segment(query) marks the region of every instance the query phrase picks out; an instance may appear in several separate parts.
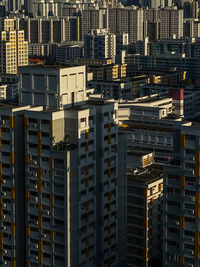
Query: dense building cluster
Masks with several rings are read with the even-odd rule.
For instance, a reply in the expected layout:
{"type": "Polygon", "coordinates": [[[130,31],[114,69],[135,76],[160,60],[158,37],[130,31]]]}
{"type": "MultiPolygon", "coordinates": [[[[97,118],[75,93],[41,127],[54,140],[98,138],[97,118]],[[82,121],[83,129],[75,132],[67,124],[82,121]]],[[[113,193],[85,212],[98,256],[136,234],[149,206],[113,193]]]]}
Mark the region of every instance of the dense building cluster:
{"type": "Polygon", "coordinates": [[[200,122],[200,25],[199,2],[191,0],[127,0],[122,1],[112,0],[0,0],[0,267],[96,267],[196,267],[200,266],[200,122]]]}

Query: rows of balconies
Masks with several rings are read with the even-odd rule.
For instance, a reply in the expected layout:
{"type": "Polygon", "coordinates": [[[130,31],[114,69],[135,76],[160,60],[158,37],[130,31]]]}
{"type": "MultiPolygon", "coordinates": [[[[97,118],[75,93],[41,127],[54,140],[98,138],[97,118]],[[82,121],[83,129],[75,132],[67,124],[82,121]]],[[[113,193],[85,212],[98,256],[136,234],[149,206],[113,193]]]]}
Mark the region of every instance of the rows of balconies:
{"type": "Polygon", "coordinates": [[[103,147],[105,147],[109,145],[113,145],[117,143],[118,139],[117,141],[117,137],[116,134],[111,134],[113,135],[109,135],[105,137],[102,137],[104,141],[103,142],[103,147]]]}
{"type": "Polygon", "coordinates": [[[103,151],[103,157],[106,158],[114,157],[116,154],[116,150],[115,146],[111,147],[113,146],[108,146],[106,150],[103,151]]]}
{"type": "Polygon", "coordinates": [[[80,214],[81,215],[85,213],[85,212],[89,212],[95,209],[95,204],[94,200],[88,200],[88,201],[80,203],[80,208],[79,206],[80,214]]]}
{"type": "Polygon", "coordinates": [[[91,222],[93,223],[89,223],[88,225],[83,225],[85,226],[80,227],[80,234],[81,238],[83,238],[94,233],[95,229],[95,222],[91,222]]]}
{"type": "Polygon", "coordinates": [[[79,221],[79,226],[81,227],[85,225],[87,225],[97,220],[96,219],[95,211],[91,211],[89,212],[88,212],[82,215],[79,221]]]}
{"type": "Polygon", "coordinates": [[[90,199],[94,199],[95,194],[95,190],[93,186],[91,187],[84,188],[84,194],[82,194],[83,190],[80,194],[80,202],[84,202],[90,200],[90,199]]]}
{"type": "MultiPolygon", "coordinates": [[[[80,263],[85,261],[85,259],[89,259],[90,257],[94,257],[95,253],[96,253],[95,251],[95,247],[94,245],[90,245],[90,246],[86,248],[81,251],[80,252],[79,257],[79,261],[80,263]]],[[[87,267],[87,264],[86,265],[87,267]]]]}
{"type": "MultiPolygon", "coordinates": [[[[38,144],[38,141],[40,141],[42,145],[43,144],[49,145],[51,141],[50,137],[47,137],[41,136],[40,140],[37,135],[29,135],[27,133],[27,142],[29,143],[33,143],[38,144]]],[[[35,133],[37,134],[37,132],[35,133]]]]}
{"type": "Polygon", "coordinates": [[[40,123],[42,124],[35,122],[37,123],[29,122],[27,126],[28,126],[27,129],[30,130],[34,130],[32,131],[38,130],[36,131],[40,130],[42,132],[50,132],[50,124],[46,124],[40,123]]]}
{"type": "Polygon", "coordinates": [[[104,226],[106,226],[113,223],[116,223],[117,219],[115,211],[113,214],[109,213],[111,214],[106,214],[106,216],[104,216],[103,223],[104,226]]]}
{"type": "Polygon", "coordinates": [[[102,128],[103,130],[103,135],[112,134],[116,132],[116,125],[111,123],[108,123],[106,126],[106,128],[102,128]]]}
{"type": "Polygon", "coordinates": [[[114,166],[108,167],[107,168],[106,173],[104,170],[103,182],[106,182],[112,179],[117,177],[117,169],[115,165],[114,166]]]}
{"type": "Polygon", "coordinates": [[[104,183],[103,191],[106,192],[110,191],[116,188],[116,181],[114,173],[109,180],[104,183]]]}

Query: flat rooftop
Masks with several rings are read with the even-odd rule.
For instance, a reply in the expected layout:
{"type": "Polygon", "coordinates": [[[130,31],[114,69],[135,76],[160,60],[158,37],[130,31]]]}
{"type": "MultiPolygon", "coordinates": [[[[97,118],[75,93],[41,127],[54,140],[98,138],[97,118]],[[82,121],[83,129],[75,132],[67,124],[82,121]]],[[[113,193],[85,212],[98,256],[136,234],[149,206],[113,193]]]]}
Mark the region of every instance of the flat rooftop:
{"type": "Polygon", "coordinates": [[[40,67],[44,68],[55,69],[60,69],[67,68],[76,67],[85,66],[85,64],[30,64],[30,65],[19,67],[22,68],[42,68],[40,67]]]}
{"type": "Polygon", "coordinates": [[[131,173],[127,173],[128,183],[136,183],[147,184],[147,185],[156,181],[162,178],[163,174],[163,166],[158,164],[153,164],[147,167],[148,168],[140,169],[137,174],[131,173]]]}
{"type": "Polygon", "coordinates": [[[21,106],[16,106],[18,105],[4,103],[2,103],[4,102],[0,103],[0,108],[6,108],[8,109],[17,108],[21,106]]]}
{"type": "Polygon", "coordinates": [[[138,157],[142,157],[143,156],[152,154],[154,152],[148,152],[150,153],[143,151],[135,151],[137,152],[129,150],[127,151],[128,155],[132,155],[138,157]]]}

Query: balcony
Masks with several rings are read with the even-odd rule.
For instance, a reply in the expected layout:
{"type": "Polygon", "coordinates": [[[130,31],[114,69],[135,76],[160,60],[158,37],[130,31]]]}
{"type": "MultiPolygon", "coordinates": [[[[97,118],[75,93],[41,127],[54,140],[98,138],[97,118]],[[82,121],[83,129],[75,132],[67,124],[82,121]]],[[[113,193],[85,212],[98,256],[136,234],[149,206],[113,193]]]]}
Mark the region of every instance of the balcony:
{"type": "Polygon", "coordinates": [[[185,202],[190,202],[188,203],[195,202],[195,196],[191,196],[187,195],[184,197],[185,202]]]}
{"type": "Polygon", "coordinates": [[[48,137],[42,137],[42,139],[41,143],[44,144],[49,145],[51,141],[52,140],[48,137]]]}
{"type": "Polygon", "coordinates": [[[11,250],[13,249],[4,249],[3,252],[4,256],[11,257],[15,256],[14,255],[13,251],[11,250]]]}
{"type": "Polygon", "coordinates": [[[58,260],[58,258],[55,262],[55,265],[53,265],[57,267],[61,267],[65,266],[65,262],[63,258],[63,260],[58,260]]]}
{"type": "MultiPolygon", "coordinates": [[[[10,140],[11,138],[10,131],[8,132],[3,132],[2,130],[2,135],[1,139],[4,140],[10,140]]],[[[7,145],[6,144],[6,146],[7,146],[7,145]]]]}
{"type": "Polygon", "coordinates": [[[37,156],[38,154],[38,149],[36,148],[31,148],[33,147],[30,148],[29,146],[28,150],[28,154],[37,156]]]}
{"type": "Polygon", "coordinates": [[[51,192],[51,186],[49,184],[48,186],[44,185],[43,188],[43,193],[47,193],[50,194],[51,192]]]}
{"type": "Polygon", "coordinates": [[[29,130],[38,130],[38,124],[36,123],[29,122],[28,127],[29,130]]]}
{"type": "Polygon", "coordinates": [[[31,194],[29,201],[35,203],[39,202],[38,201],[38,197],[36,196],[32,196],[31,194]]]}
{"type": "MultiPolygon", "coordinates": [[[[38,143],[38,139],[37,135],[29,135],[28,137],[28,141],[29,143],[33,143],[37,144],[38,143]]],[[[37,133],[37,132],[36,131],[36,133],[37,133]]]]}
{"type": "Polygon", "coordinates": [[[37,231],[32,231],[31,229],[30,238],[34,239],[38,239],[39,237],[39,232],[37,231]]]}
{"type": "Polygon", "coordinates": [[[43,160],[42,164],[42,168],[45,169],[49,169],[49,162],[44,162],[43,160]]]}
{"type": "Polygon", "coordinates": [[[4,237],[3,241],[5,245],[11,245],[12,244],[12,240],[11,236],[7,237],[4,237]]]}
{"type": "Polygon", "coordinates": [[[54,193],[60,195],[64,195],[64,187],[54,187],[54,193]]]}
{"type": "MultiPolygon", "coordinates": [[[[52,266],[51,263],[52,263],[51,256],[47,257],[44,256],[43,259],[43,264],[46,264],[52,266]]],[[[46,252],[45,249],[44,252],[46,252]]]]}
{"type": "Polygon", "coordinates": [[[64,208],[61,212],[61,210],[57,210],[55,207],[54,212],[54,217],[56,217],[60,219],[64,219],[65,215],[64,208]]]}
{"type": "Polygon", "coordinates": [[[1,150],[3,152],[10,152],[11,150],[11,149],[10,145],[4,144],[3,143],[1,150]]]}
{"type": "Polygon", "coordinates": [[[50,203],[50,199],[48,198],[43,197],[42,200],[42,204],[48,205],[49,207],[50,203]]]}
{"type": "Polygon", "coordinates": [[[63,207],[64,205],[64,199],[63,201],[58,199],[55,199],[54,202],[54,206],[58,206],[63,207]]]}
{"type": "Polygon", "coordinates": [[[59,236],[56,236],[55,234],[54,241],[55,243],[59,243],[64,244],[65,242],[64,235],[63,233],[63,237],[59,236]]]}
{"type": "Polygon", "coordinates": [[[50,127],[49,124],[43,124],[42,122],[41,127],[41,132],[49,132],[50,131],[50,127]]]}
{"type": "Polygon", "coordinates": [[[13,186],[13,180],[11,183],[11,179],[3,179],[2,182],[3,185],[6,186],[10,187],[13,186]]]}
{"type": "Polygon", "coordinates": [[[196,144],[196,140],[192,140],[186,139],[186,147],[189,148],[194,148],[195,150],[196,144]]]}
{"type": "Polygon", "coordinates": [[[65,255],[65,248],[63,245],[63,248],[59,247],[55,247],[54,249],[54,253],[61,256],[65,255]]]}
{"type": "Polygon", "coordinates": [[[194,223],[192,222],[185,222],[185,230],[190,230],[195,228],[195,221],[194,223]]]}
{"type": "MultiPolygon", "coordinates": [[[[51,150],[47,149],[42,148],[42,154],[43,156],[47,156],[47,158],[50,154],[50,151],[51,150]]],[[[48,166],[47,168],[49,168],[49,163],[48,166]]],[[[46,164],[46,166],[47,166],[47,165],[46,164]]]]}
{"type": "Polygon", "coordinates": [[[28,210],[28,214],[31,215],[39,216],[38,215],[38,209],[36,208],[30,208],[29,206],[28,210]]]}
{"type": "Polygon", "coordinates": [[[177,233],[168,232],[167,234],[167,238],[170,239],[177,240],[178,243],[180,240],[180,236],[178,231],[177,233]]]}
{"type": "MultiPolygon", "coordinates": [[[[49,231],[52,227],[52,224],[49,222],[47,222],[43,220],[43,229],[49,229],[49,231]]],[[[49,235],[45,235],[47,236],[49,236],[44,239],[49,239],[50,238],[49,235]]]]}

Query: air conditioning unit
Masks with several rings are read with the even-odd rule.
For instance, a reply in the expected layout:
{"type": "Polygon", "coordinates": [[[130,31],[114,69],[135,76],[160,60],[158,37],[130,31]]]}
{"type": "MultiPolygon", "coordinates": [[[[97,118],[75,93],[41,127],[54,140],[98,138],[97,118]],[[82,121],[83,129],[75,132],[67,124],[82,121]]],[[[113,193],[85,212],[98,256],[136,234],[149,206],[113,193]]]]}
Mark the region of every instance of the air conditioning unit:
{"type": "Polygon", "coordinates": [[[38,201],[38,197],[35,197],[35,201],[37,202],[38,201]]]}
{"type": "Polygon", "coordinates": [[[50,211],[46,211],[47,215],[50,215],[50,211]]]}
{"type": "Polygon", "coordinates": [[[6,219],[6,215],[3,215],[3,218],[6,219]]]}
{"type": "Polygon", "coordinates": [[[8,194],[5,192],[3,192],[3,195],[6,196],[8,194]]]}
{"type": "Polygon", "coordinates": [[[33,164],[36,165],[37,165],[37,161],[33,161],[33,164]]]}
{"type": "Polygon", "coordinates": [[[35,248],[38,248],[38,244],[35,244],[35,248]]]}
{"type": "Polygon", "coordinates": [[[7,227],[5,226],[4,225],[3,230],[7,230],[7,227]]]}
{"type": "Polygon", "coordinates": [[[46,240],[47,236],[45,233],[43,236],[46,240]]]}
{"type": "Polygon", "coordinates": [[[5,122],[7,121],[3,120],[2,119],[1,124],[5,125],[7,123],[5,122]]]}
{"type": "Polygon", "coordinates": [[[34,188],[37,189],[37,185],[34,185],[34,188]]]}
{"type": "Polygon", "coordinates": [[[6,208],[7,204],[6,206],[6,203],[3,203],[3,207],[6,208]]]}
{"type": "Polygon", "coordinates": [[[35,256],[35,260],[39,261],[38,260],[38,256],[35,256]]]}
{"type": "Polygon", "coordinates": [[[7,254],[8,252],[8,250],[4,250],[4,253],[7,254]]]}
{"type": "Polygon", "coordinates": [[[6,184],[6,180],[4,178],[2,182],[4,183],[2,184],[6,184]]]}

